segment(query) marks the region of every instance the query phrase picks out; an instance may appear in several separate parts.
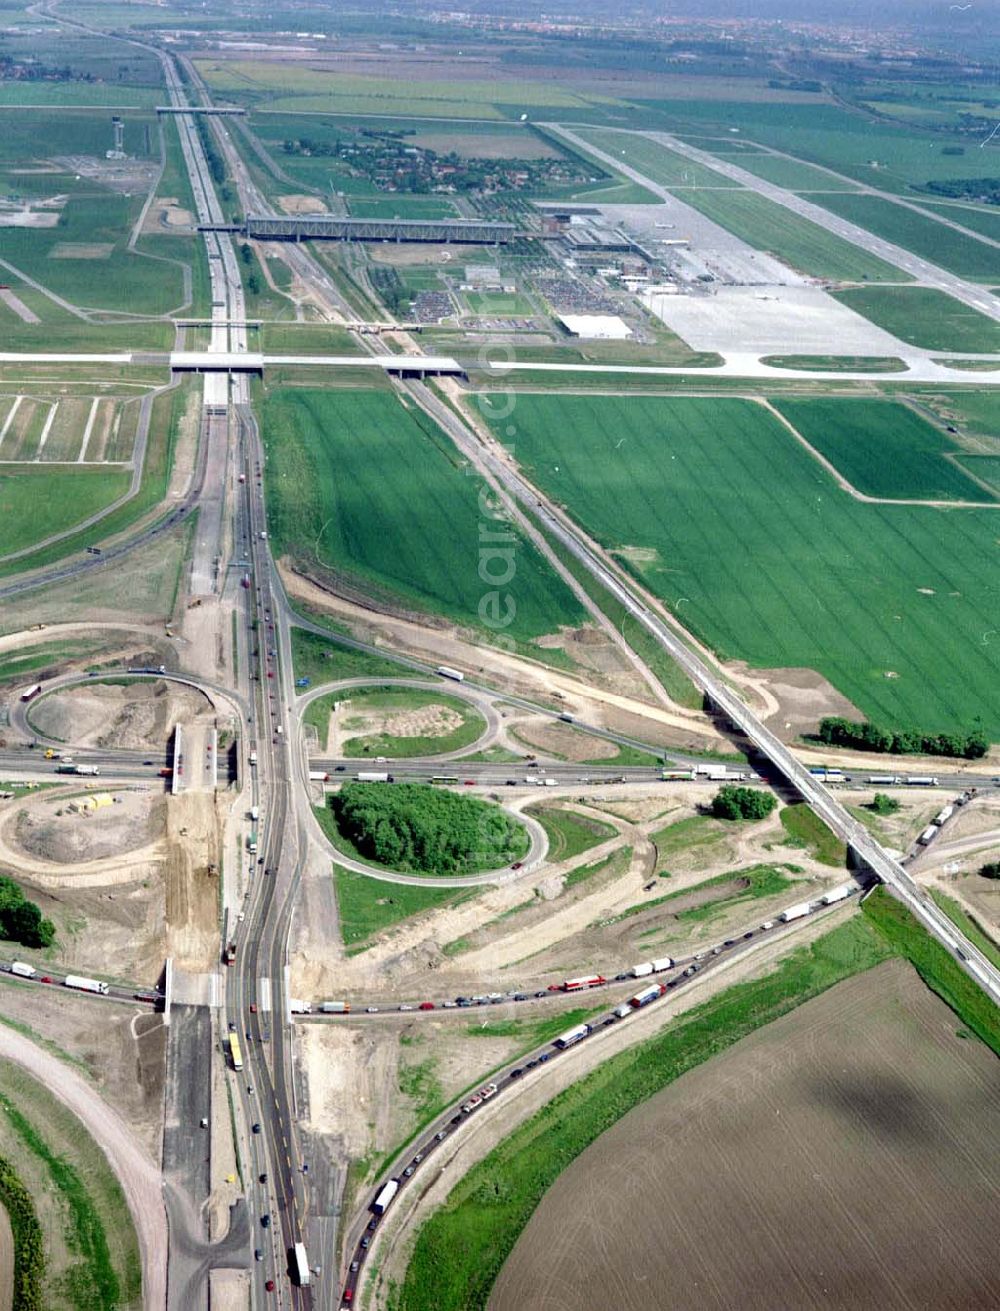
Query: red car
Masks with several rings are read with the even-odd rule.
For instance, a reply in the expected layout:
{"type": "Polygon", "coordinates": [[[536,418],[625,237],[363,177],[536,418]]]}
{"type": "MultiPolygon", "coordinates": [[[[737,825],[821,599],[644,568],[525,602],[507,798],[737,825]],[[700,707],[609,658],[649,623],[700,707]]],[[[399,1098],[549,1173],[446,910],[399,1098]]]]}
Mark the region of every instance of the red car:
{"type": "Polygon", "coordinates": [[[39,981],[44,984],[53,984],[53,979],[49,976],[41,976],[39,981]]]}
{"type": "Polygon", "coordinates": [[[419,1005],[419,1010],[424,1011],[430,1011],[435,1009],[435,1004],[429,1001],[425,1001],[419,1005]]]}
{"type": "Polygon", "coordinates": [[[353,1302],[353,1289],[348,1288],[344,1290],[342,1301],[345,1305],[353,1302]]]}
{"type": "Polygon", "coordinates": [[[256,1014],[258,1011],[258,1007],[256,1003],[251,1003],[249,1007],[250,1013],[256,1014]]]}
{"type": "Polygon", "coordinates": [[[523,865],[523,861],[517,861],[512,864],[511,869],[514,870],[519,870],[523,865]]]}
{"type": "Polygon", "coordinates": [[[265,1284],[265,1290],[268,1292],[273,1292],[275,1289],[275,1283],[273,1279],[268,1279],[265,1284]]]}

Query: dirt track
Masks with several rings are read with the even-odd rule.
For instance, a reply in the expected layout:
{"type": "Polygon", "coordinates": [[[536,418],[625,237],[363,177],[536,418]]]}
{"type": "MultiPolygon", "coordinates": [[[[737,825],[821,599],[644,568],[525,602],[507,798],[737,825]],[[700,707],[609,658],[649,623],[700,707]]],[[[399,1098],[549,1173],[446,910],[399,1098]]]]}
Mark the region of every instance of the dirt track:
{"type": "Polygon", "coordinates": [[[138,1145],[118,1113],[99,1097],[74,1069],[15,1031],[0,1025],[0,1057],[16,1062],[37,1078],[81,1121],[105,1155],[123,1190],[136,1231],[142,1257],[143,1279],[143,1304],[147,1311],[161,1311],[166,1303],[167,1228],[159,1170],[138,1145]]]}

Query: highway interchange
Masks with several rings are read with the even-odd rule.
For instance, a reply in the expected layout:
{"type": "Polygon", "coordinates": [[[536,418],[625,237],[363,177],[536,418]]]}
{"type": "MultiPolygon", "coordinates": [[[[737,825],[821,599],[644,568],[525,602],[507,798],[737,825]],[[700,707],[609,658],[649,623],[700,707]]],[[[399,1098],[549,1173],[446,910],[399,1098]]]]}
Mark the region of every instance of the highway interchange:
{"type": "MultiPolygon", "coordinates": [[[[0,586],[0,598],[103,567],[192,514],[207,494],[220,494],[208,459],[213,411],[229,409],[223,428],[240,472],[234,540],[253,585],[247,590],[227,582],[240,607],[241,644],[251,657],[241,661],[238,686],[205,690],[225,693],[241,721],[240,770],[262,815],[260,852],[235,929],[236,958],[226,974],[222,1025],[247,1036],[244,1076],[234,1081],[249,1214],[234,1218],[233,1242],[240,1245],[253,1273],[255,1305],[339,1307],[342,1289],[333,1246],[322,1255],[326,1273],[310,1288],[299,1288],[286,1277],[288,1249],[310,1237],[310,1183],[300,1145],[293,1075],[287,948],[290,923],[309,845],[315,838],[301,716],[304,702],[296,699],[290,636],[294,616],[267,544],[263,477],[264,450],[244,374],[235,371],[206,378],[206,415],[198,467],[185,500],[162,520],[97,557],[75,561],[0,586]],[[263,1248],[267,1259],[249,1262],[249,1248],[263,1248]],[[265,1213],[276,1218],[267,1230],[259,1222],[265,1213]],[[278,1284],[270,1299],[264,1283],[271,1278],[278,1284]],[[270,996],[260,1005],[263,980],[270,996]]],[[[513,516],[544,527],[638,621],[770,765],[772,777],[784,779],[852,850],[862,866],[890,887],[992,998],[1000,1001],[1000,973],[949,921],[898,862],[887,854],[830,790],[805,767],[683,639],[659,609],[525,480],[502,451],[474,433],[436,393],[417,380],[396,384],[442,427],[463,454],[500,488],[513,516]]],[[[238,262],[228,234],[204,233],[212,284],[212,352],[246,353],[245,313],[238,262]]],[[[193,115],[175,115],[201,223],[220,223],[223,217],[193,115]]],[[[193,1245],[172,1265],[168,1304],[179,1311],[207,1305],[206,1272],[213,1262],[210,1245],[193,1245]]],[[[98,763],[104,777],[125,781],[151,778],[170,761],[145,753],[80,750],[75,757],[98,763]]],[[[55,771],[55,764],[42,764],[40,749],[10,744],[0,750],[0,769],[30,777],[55,771]]],[[[512,767],[481,763],[448,766],[487,790],[506,786],[512,767]]],[[[150,45],[163,64],[171,105],[183,111],[189,94],[173,60],[150,45]]],[[[456,1127],[453,1106],[414,1149],[425,1156],[456,1127]]],[[[326,282],[333,302],[340,295],[303,248],[293,248],[301,276],[326,282]]],[[[575,765],[546,765],[545,773],[567,785],[598,772],[575,765]]],[[[346,1230],[345,1249],[360,1263],[365,1219],[356,1216],[346,1230]]],[[[942,786],[991,786],[989,774],[942,774],[942,786]]],[[[651,781],[659,770],[637,767],[608,770],[608,776],[651,781]]],[[[357,767],[355,761],[315,758],[312,767],[335,773],[357,767]]],[[[428,762],[393,762],[399,777],[424,777],[428,762]]],[[[247,177],[225,126],[217,134],[228,160],[247,177]]],[[[183,1063],[186,1020],[180,1016],[173,1059],[183,1063]]],[[[499,1093],[509,1093],[519,1078],[507,1071],[495,1080],[499,1093]]],[[[520,699],[520,703],[558,718],[559,711],[520,699]]],[[[417,678],[429,676],[431,667],[409,661],[417,678]]],[[[173,1209],[171,1235],[187,1232],[173,1209]]],[[[346,1287],[353,1293],[359,1271],[348,1271],[346,1287]]],[[[750,938],[726,951],[752,950],[750,938]]]]}

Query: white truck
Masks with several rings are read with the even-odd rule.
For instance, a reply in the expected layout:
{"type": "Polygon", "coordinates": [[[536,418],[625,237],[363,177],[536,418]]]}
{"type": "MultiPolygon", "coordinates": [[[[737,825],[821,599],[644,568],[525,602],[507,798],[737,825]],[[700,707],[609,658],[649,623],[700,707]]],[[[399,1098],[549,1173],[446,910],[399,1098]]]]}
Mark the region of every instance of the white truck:
{"type": "Polygon", "coordinates": [[[377,771],[360,771],[356,776],[357,782],[367,782],[371,783],[391,781],[390,776],[387,772],[377,771]]]}
{"type": "Polygon", "coordinates": [[[37,970],[29,964],[18,961],[14,961],[11,966],[11,973],[20,977],[29,978],[36,976],[37,970]]]}
{"type": "Polygon", "coordinates": [[[944,807],[934,818],[932,822],[935,826],[940,827],[950,819],[953,814],[955,809],[954,805],[950,804],[944,807]]]}
{"type": "Polygon", "coordinates": [[[64,980],[64,986],[71,988],[101,995],[108,995],[110,986],[105,982],[81,976],[67,975],[64,980]]]}
{"type": "Polygon", "coordinates": [[[465,677],[464,673],[452,667],[446,665],[442,665],[437,667],[436,671],[438,675],[460,682],[464,681],[465,677]]]}
{"type": "Polygon", "coordinates": [[[321,1013],[326,1014],[346,1014],[350,1012],[350,1004],[343,1001],[325,1001],[320,1006],[321,1013]]]}
{"type": "Polygon", "coordinates": [[[633,967],[629,972],[632,978],[637,978],[646,977],[654,972],[653,962],[645,962],[633,967]]]}
{"type": "Polygon", "coordinates": [[[312,1012],[312,1006],[311,1002],[294,999],[289,999],[289,1010],[291,1014],[299,1014],[310,1015],[312,1012]]]}
{"type": "Polygon", "coordinates": [[[783,923],[787,923],[810,914],[812,907],[810,902],[804,902],[792,906],[783,911],[779,914],[778,919],[783,923]]]}
{"type": "Polygon", "coordinates": [[[701,776],[709,780],[717,780],[721,781],[727,779],[727,770],[725,766],[720,764],[703,764],[695,767],[695,776],[701,776]]]}
{"type": "Polygon", "coordinates": [[[371,1209],[376,1216],[384,1215],[399,1189],[399,1179],[390,1179],[383,1187],[377,1195],[372,1204],[371,1209]]]}
{"type": "Polygon", "coordinates": [[[823,894],[821,898],[822,905],[831,905],[841,901],[851,896],[856,889],[856,885],[852,883],[845,883],[823,894]]]}
{"type": "Polygon", "coordinates": [[[886,775],[873,775],[867,777],[867,783],[872,784],[897,785],[902,784],[903,780],[900,776],[886,775]]]}
{"type": "Polygon", "coordinates": [[[933,823],[924,829],[917,840],[918,844],[925,846],[929,845],[938,833],[937,828],[933,823]]]}
{"type": "Polygon", "coordinates": [[[654,959],[651,963],[654,974],[660,972],[673,968],[674,964],[673,958],[667,957],[654,959]]]}

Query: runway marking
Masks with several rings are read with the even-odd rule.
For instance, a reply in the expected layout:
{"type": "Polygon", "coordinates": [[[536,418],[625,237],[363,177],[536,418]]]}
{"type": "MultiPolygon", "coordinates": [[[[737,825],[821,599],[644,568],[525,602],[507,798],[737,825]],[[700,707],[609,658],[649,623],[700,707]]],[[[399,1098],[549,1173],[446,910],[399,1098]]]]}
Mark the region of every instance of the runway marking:
{"type": "Polygon", "coordinates": [[[24,398],[22,394],[18,394],[15,399],[13,404],[0,431],[0,443],[1,445],[24,398]]]}
{"type": "Polygon", "coordinates": [[[42,459],[42,453],[48,438],[59,405],[58,401],[51,404],[49,412],[42,430],[36,455],[34,458],[36,463],[42,459]]]}
{"type": "Polygon", "coordinates": [[[82,443],[77,462],[83,464],[92,433],[100,398],[94,397],[84,431],[82,443]]]}

